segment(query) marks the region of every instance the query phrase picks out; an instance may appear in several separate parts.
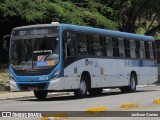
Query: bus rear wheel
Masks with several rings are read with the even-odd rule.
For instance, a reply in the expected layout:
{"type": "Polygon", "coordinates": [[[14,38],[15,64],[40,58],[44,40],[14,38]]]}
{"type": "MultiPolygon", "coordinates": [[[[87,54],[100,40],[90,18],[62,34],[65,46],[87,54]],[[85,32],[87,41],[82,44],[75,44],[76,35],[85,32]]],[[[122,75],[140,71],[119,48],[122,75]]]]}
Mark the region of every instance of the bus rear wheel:
{"type": "Polygon", "coordinates": [[[102,94],[103,89],[101,88],[94,88],[92,89],[91,89],[88,91],[90,95],[96,95],[97,96],[102,94]]]}
{"type": "Polygon", "coordinates": [[[131,74],[130,77],[130,82],[129,86],[120,88],[121,90],[121,92],[126,93],[131,92],[129,93],[134,92],[136,91],[137,79],[135,74],[131,74]]]}
{"type": "Polygon", "coordinates": [[[74,91],[75,96],[79,98],[83,98],[84,97],[87,95],[88,88],[87,81],[86,77],[82,76],[80,82],[80,86],[78,90],[74,91]]]}
{"type": "Polygon", "coordinates": [[[35,97],[39,100],[44,100],[47,96],[48,92],[47,91],[37,90],[39,91],[34,91],[34,93],[35,97]]]}
{"type": "Polygon", "coordinates": [[[129,92],[135,92],[136,91],[137,79],[135,75],[136,74],[131,74],[130,79],[130,80],[129,92]]]}

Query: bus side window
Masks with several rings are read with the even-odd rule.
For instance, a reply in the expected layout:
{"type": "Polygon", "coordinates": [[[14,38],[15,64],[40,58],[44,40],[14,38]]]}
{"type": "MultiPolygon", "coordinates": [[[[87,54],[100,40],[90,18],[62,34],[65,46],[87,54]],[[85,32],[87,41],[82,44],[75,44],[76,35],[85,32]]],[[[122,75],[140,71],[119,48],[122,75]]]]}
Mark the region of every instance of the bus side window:
{"type": "Polygon", "coordinates": [[[135,51],[136,55],[136,58],[140,58],[140,42],[139,41],[135,41],[136,47],[135,51]]]}
{"type": "Polygon", "coordinates": [[[107,56],[112,57],[113,55],[113,51],[112,38],[108,36],[106,36],[105,39],[105,44],[104,42],[106,53],[107,56]]]}
{"type": "Polygon", "coordinates": [[[118,38],[112,38],[113,51],[113,56],[115,57],[119,57],[119,51],[118,38]]]}
{"type": "Polygon", "coordinates": [[[129,40],[128,39],[124,39],[125,52],[125,57],[128,58],[130,57],[130,47],[129,40]]]}
{"type": "Polygon", "coordinates": [[[75,49],[74,45],[75,47],[74,43],[74,39],[70,39],[69,38],[65,39],[67,40],[67,56],[70,57],[74,57],[75,55],[75,49]]]}
{"type": "Polygon", "coordinates": [[[154,54],[153,49],[152,42],[149,42],[149,50],[150,58],[153,59],[154,59],[154,54]]]}
{"type": "Polygon", "coordinates": [[[71,57],[75,57],[75,42],[74,44],[75,40],[74,42],[75,38],[74,34],[75,36],[74,32],[70,31],[64,31],[63,36],[63,56],[64,58],[71,57]]]}
{"type": "Polygon", "coordinates": [[[140,58],[146,58],[145,52],[144,41],[140,41],[140,58]]]}
{"type": "MultiPolygon", "coordinates": [[[[136,58],[136,44],[135,40],[131,40],[133,39],[129,40],[130,44],[130,54],[131,58],[136,58]]],[[[138,53],[137,52],[137,54],[138,54],[138,53]]]]}
{"type": "Polygon", "coordinates": [[[149,45],[149,43],[148,42],[144,42],[145,48],[145,52],[146,58],[150,58],[149,45]]]}
{"type": "Polygon", "coordinates": [[[119,49],[119,53],[120,57],[125,57],[124,45],[124,41],[123,38],[118,38],[119,49]]]}
{"type": "Polygon", "coordinates": [[[89,55],[89,36],[88,36],[85,34],[81,33],[77,33],[78,46],[77,44],[78,48],[78,56],[84,56],[89,55]]]}
{"type": "Polygon", "coordinates": [[[100,41],[100,36],[98,35],[93,35],[93,42],[92,40],[93,50],[92,48],[93,52],[93,55],[96,56],[102,56],[102,47],[100,41]]]}
{"type": "Polygon", "coordinates": [[[155,42],[152,42],[152,46],[153,50],[154,59],[156,59],[156,51],[155,42]]]}

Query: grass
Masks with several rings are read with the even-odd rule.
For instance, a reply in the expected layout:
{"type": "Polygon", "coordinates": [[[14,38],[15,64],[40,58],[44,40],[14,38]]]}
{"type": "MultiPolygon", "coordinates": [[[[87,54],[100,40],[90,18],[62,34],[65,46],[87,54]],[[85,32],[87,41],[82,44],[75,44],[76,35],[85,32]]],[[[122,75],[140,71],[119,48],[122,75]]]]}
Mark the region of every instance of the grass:
{"type": "Polygon", "coordinates": [[[4,85],[5,86],[9,86],[9,81],[8,74],[8,70],[0,70],[0,84],[4,85]]]}
{"type": "Polygon", "coordinates": [[[0,91],[0,94],[11,93],[11,91],[0,91]]]}

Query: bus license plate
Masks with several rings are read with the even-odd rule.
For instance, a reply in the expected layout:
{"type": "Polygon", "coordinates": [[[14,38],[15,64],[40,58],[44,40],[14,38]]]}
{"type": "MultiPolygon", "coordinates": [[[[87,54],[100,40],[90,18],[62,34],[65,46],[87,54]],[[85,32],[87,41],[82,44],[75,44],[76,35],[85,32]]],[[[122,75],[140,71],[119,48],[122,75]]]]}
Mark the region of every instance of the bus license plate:
{"type": "Polygon", "coordinates": [[[28,90],[32,91],[37,90],[37,87],[31,86],[27,88],[29,89],[28,90]]]}

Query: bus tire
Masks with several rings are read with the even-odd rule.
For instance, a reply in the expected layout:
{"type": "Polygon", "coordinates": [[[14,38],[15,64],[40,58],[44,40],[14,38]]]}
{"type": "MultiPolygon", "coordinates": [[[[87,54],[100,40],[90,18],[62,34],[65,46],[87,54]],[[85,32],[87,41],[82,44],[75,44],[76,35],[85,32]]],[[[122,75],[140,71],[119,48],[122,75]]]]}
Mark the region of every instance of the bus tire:
{"type": "Polygon", "coordinates": [[[87,81],[86,77],[82,76],[80,81],[80,85],[79,89],[74,91],[74,95],[79,98],[82,98],[86,96],[87,94],[88,88],[87,81]]]}
{"type": "Polygon", "coordinates": [[[35,97],[39,100],[44,100],[47,96],[48,92],[47,91],[37,90],[39,91],[34,91],[34,93],[35,97]]]}
{"type": "Polygon", "coordinates": [[[102,94],[103,89],[101,88],[94,88],[92,89],[91,89],[88,91],[90,95],[94,95],[97,96],[102,94]]]}
{"type": "Polygon", "coordinates": [[[135,92],[136,91],[137,79],[135,74],[131,74],[130,79],[129,92],[135,92]]]}
{"type": "Polygon", "coordinates": [[[137,79],[135,74],[131,74],[130,77],[130,82],[129,86],[120,88],[122,90],[120,91],[124,93],[128,93],[135,92],[136,91],[137,79]]]}

